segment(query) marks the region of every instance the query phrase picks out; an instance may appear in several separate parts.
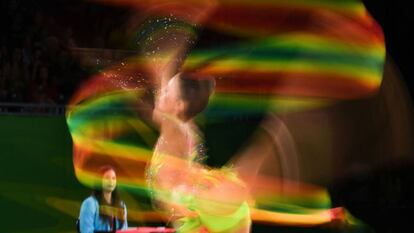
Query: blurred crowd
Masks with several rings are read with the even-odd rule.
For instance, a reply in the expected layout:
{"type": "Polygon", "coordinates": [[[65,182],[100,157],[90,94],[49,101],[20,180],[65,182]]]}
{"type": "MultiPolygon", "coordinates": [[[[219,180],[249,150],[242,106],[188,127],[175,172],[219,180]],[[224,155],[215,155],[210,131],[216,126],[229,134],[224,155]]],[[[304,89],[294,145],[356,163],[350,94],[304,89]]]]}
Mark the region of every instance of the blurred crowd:
{"type": "Polygon", "coordinates": [[[45,1],[1,0],[0,5],[0,24],[1,28],[0,39],[0,103],[37,103],[41,104],[62,105],[66,104],[76,88],[82,81],[87,79],[89,70],[79,64],[79,59],[73,56],[72,49],[78,47],[86,47],[103,48],[107,46],[104,39],[115,25],[108,23],[112,17],[102,17],[105,13],[105,8],[88,5],[81,1],[69,1],[65,0],[45,1]],[[91,20],[92,24],[85,23],[92,18],[96,18],[96,22],[91,20]],[[73,31],[74,26],[77,31],[73,31]]]}
{"type": "Polygon", "coordinates": [[[0,40],[0,102],[5,103],[29,103],[62,104],[66,103],[73,89],[81,77],[83,72],[70,55],[69,48],[75,45],[69,30],[66,36],[60,36],[47,26],[54,23],[48,18],[44,17],[44,13],[39,5],[35,1],[1,0],[1,13],[0,11],[2,33],[0,40]]]}

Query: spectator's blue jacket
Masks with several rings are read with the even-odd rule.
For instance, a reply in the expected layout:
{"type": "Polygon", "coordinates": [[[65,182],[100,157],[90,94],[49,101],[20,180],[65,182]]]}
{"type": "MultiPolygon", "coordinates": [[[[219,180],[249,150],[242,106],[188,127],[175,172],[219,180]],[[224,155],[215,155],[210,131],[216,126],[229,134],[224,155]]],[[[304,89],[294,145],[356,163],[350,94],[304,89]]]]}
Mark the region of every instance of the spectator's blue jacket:
{"type": "MultiPolygon", "coordinates": [[[[96,231],[111,231],[111,223],[107,220],[102,218],[99,214],[99,205],[98,201],[93,195],[84,200],[81,206],[79,220],[79,227],[81,233],[93,233],[96,231]]],[[[121,224],[123,222],[118,219],[115,220],[116,225],[116,229],[120,229],[124,230],[128,228],[127,219],[127,212],[125,204],[123,204],[125,217],[124,215],[125,222],[124,220],[122,227],[121,224]]]]}

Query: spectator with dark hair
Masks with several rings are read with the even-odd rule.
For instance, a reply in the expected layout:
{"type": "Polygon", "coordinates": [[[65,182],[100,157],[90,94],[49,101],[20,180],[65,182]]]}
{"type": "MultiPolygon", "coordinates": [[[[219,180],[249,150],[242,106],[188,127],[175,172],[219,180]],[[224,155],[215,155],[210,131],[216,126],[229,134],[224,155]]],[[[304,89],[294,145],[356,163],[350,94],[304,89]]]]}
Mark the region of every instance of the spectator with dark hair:
{"type": "Polygon", "coordinates": [[[14,48],[12,54],[10,66],[10,75],[9,79],[10,81],[10,85],[11,101],[14,102],[21,102],[23,101],[24,85],[25,85],[23,75],[24,77],[25,72],[22,57],[22,50],[19,48],[14,48]]]}
{"type": "Polygon", "coordinates": [[[55,100],[57,95],[57,91],[51,84],[48,67],[39,63],[39,68],[36,68],[35,74],[27,88],[27,96],[26,94],[27,101],[39,103],[47,103],[51,104],[55,103],[55,100]]]}
{"type": "Polygon", "coordinates": [[[32,39],[28,34],[24,39],[22,43],[22,60],[24,65],[28,67],[33,61],[33,48],[32,39]]]}
{"type": "Polygon", "coordinates": [[[81,206],[78,227],[81,233],[111,232],[122,229],[128,229],[127,218],[127,211],[125,203],[120,198],[117,189],[117,185],[116,174],[114,168],[110,166],[105,166],[100,169],[100,174],[102,178],[102,182],[96,187],[91,196],[84,200],[81,206]]]}
{"type": "Polygon", "coordinates": [[[9,69],[10,69],[9,65],[10,64],[5,62],[5,55],[3,54],[3,50],[0,50],[0,101],[4,102],[7,101],[8,93],[8,88],[7,84],[8,84],[7,80],[9,69]]]}
{"type": "Polygon", "coordinates": [[[37,101],[41,103],[47,103],[54,104],[56,101],[58,96],[58,92],[55,85],[54,81],[54,77],[51,77],[49,71],[48,67],[44,66],[42,66],[39,70],[39,75],[37,78],[37,88],[40,95],[39,97],[40,97],[37,101]]]}

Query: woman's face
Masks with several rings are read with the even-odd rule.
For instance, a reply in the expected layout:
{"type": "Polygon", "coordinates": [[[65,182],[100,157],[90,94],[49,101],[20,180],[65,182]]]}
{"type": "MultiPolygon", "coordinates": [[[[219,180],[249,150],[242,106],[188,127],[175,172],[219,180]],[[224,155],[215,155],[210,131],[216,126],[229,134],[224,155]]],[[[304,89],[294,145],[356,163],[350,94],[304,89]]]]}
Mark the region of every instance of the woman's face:
{"type": "Polygon", "coordinates": [[[111,170],[106,171],[103,176],[103,180],[102,184],[103,188],[102,186],[103,191],[110,192],[114,191],[114,190],[116,187],[116,183],[117,183],[116,179],[116,175],[114,170],[111,169],[111,170]]]}
{"type": "Polygon", "coordinates": [[[178,114],[181,100],[179,96],[179,85],[178,81],[176,77],[173,77],[168,83],[165,87],[160,90],[160,93],[156,102],[156,109],[160,111],[161,112],[174,115],[178,114]]]}

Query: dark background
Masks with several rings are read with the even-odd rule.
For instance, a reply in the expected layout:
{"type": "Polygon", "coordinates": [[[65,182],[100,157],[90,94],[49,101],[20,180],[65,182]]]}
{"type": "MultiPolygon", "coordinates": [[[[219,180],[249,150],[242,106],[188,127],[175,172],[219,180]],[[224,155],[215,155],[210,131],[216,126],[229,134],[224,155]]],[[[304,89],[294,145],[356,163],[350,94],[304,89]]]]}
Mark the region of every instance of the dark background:
{"type": "MultiPolygon", "coordinates": [[[[45,199],[48,204],[53,203],[59,198],[64,199],[77,198],[81,201],[90,191],[78,184],[73,174],[69,138],[63,117],[56,119],[38,118],[34,116],[14,117],[1,115],[1,146],[5,148],[1,154],[1,196],[0,205],[3,212],[0,216],[7,221],[1,221],[7,232],[61,232],[71,228],[74,222],[64,222],[69,219],[62,216],[62,210],[43,208],[38,199],[45,199]],[[31,155],[45,155],[57,152],[65,156],[35,158],[31,155]],[[40,146],[45,140],[53,144],[64,140],[63,146],[55,145],[51,147],[47,145],[40,146]],[[48,228],[47,224],[61,226],[56,228],[48,228]],[[55,125],[48,129],[42,128],[48,124],[55,125]],[[30,196],[30,192],[39,194],[30,196]],[[62,135],[56,138],[56,133],[62,135]]],[[[0,45],[11,53],[12,48],[20,46],[17,41],[24,40],[25,31],[33,31],[31,39],[34,47],[38,44],[42,52],[39,61],[43,66],[60,68],[49,68],[49,79],[56,79],[53,87],[41,87],[40,94],[35,95],[23,84],[13,89],[7,89],[7,95],[1,96],[0,102],[44,103],[46,97],[48,104],[61,105],[66,104],[71,94],[93,71],[84,69],[79,63],[76,57],[68,57],[64,66],[57,63],[57,57],[63,56],[62,51],[70,54],[70,47],[73,39],[78,47],[127,49],[130,45],[126,43],[118,43],[122,38],[107,40],[108,32],[120,25],[131,16],[131,9],[100,5],[76,0],[25,1],[1,0],[1,25],[0,45]],[[37,24],[34,19],[39,12],[44,19],[37,24]],[[70,70],[70,78],[59,78],[60,73],[67,75],[70,70]],[[9,9],[16,2],[16,8],[9,9]]],[[[329,187],[335,205],[345,205],[353,213],[371,226],[362,231],[389,232],[410,232],[414,208],[413,167],[411,162],[379,168],[368,176],[349,177],[329,187]]],[[[412,99],[414,95],[413,67],[411,60],[414,39],[412,33],[413,14],[408,1],[365,0],[366,7],[383,28],[386,40],[387,56],[393,60],[412,99]]],[[[253,232],[336,232],[341,231],[324,227],[311,229],[267,226],[263,224],[255,224],[253,232]]],[[[34,69],[33,61],[27,69],[30,71],[34,69]]],[[[78,209],[71,213],[75,219],[78,209]]]]}
{"type": "Polygon", "coordinates": [[[385,35],[386,45],[387,51],[398,67],[401,70],[402,76],[412,96],[413,96],[413,82],[412,78],[413,72],[411,61],[411,59],[413,48],[412,42],[414,38],[410,28],[414,20],[414,18],[410,8],[405,1],[370,0],[363,0],[368,10],[382,27],[385,35]]]}

